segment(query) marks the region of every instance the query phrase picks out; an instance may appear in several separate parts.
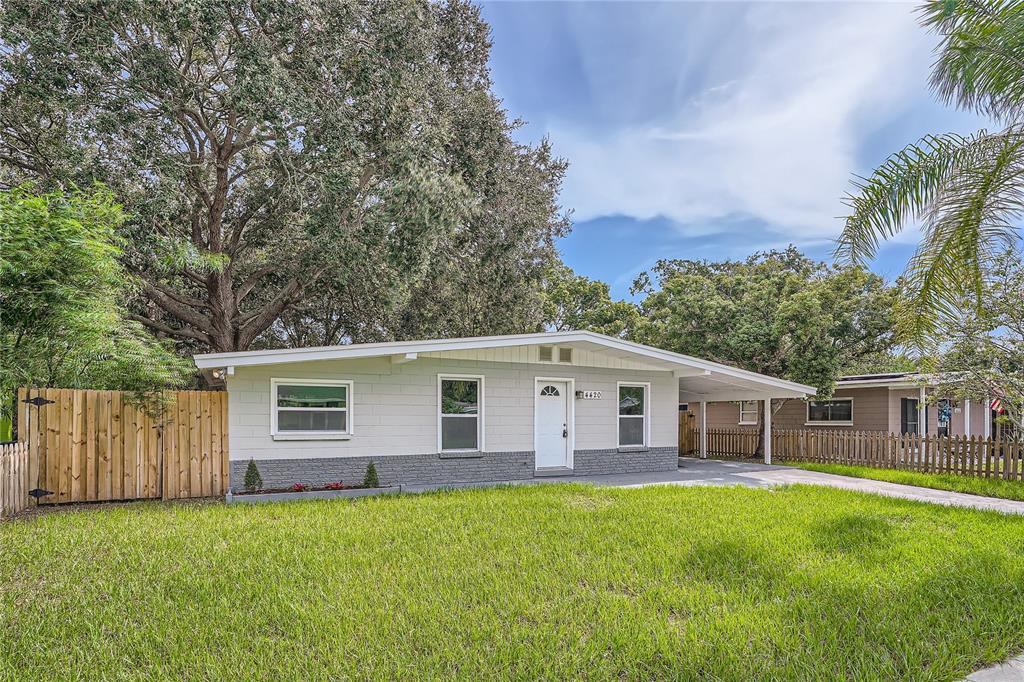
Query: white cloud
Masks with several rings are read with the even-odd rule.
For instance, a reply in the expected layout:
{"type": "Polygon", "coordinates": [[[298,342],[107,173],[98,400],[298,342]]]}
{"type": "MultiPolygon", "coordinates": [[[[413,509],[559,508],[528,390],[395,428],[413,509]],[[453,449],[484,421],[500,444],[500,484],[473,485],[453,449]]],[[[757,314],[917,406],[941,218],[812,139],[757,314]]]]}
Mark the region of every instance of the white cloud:
{"type": "Polygon", "coordinates": [[[586,5],[571,11],[575,44],[598,110],[628,109],[630,116],[596,132],[565,121],[547,121],[556,150],[572,162],[562,199],[580,221],[603,215],[622,214],[644,220],[661,214],[684,224],[706,224],[737,216],[761,219],[786,238],[803,244],[836,235],[841,227],[842,197],[854,172],[865,172],[858,160],[863,137],[924,99],[934,37],[918,26],[912,5],[873,4],[778,4],[690,6],[681,14],[676,6],[643,5],[644,18],[608,40],[594,40],[594,31],[609,30],[589,22],[586,5]],[[674,106],[665,111],[666,87],[674,106]]]}

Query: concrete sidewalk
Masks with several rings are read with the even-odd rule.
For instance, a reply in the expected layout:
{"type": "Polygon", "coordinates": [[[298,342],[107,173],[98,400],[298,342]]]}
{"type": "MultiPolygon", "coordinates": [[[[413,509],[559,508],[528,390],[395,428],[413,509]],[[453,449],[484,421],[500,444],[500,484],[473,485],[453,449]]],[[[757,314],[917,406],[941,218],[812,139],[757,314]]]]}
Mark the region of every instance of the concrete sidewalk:
{"type": "MultiPolygon", "coordinates": [[[[785,466],[708,459],[680,458],[679,469],[664,472],[583,476],[550,477],[510,482],[517,485],[556,483],[586,483],[616,487],[641,487],[651,485],[674,485],[685,486],[700,485],[770,487],[792,484],[819,485],[949,506],[973,508],[1024,515],[1024,501],[1004,500],[959,493],[809,471],[785,466]]],[[[418,492],[443,488],[478,487],[497,485],[502,481],[483,483],[455,484],[444,486],[402,486],[405,492],[418,492]]]]}

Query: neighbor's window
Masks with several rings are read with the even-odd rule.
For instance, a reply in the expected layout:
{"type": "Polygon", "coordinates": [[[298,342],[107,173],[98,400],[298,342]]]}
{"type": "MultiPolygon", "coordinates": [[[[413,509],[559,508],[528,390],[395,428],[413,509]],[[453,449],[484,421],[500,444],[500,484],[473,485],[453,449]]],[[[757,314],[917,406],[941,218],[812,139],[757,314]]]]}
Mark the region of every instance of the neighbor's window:
{"type": "Polygon", "coordinates": [[[646,420],[647,386],[642,384],[620,384],[618,388],[618,443],[620,447],[627,447],[644,446],[646,442],[646,420]]]}
{"type": "Polygon", "coordinates": [[[739,424],[757,424],[758,408],[757,401],[741,401],[739,404],[739,424]]]}
{"type": "Polygon", "coordinates": [[[807,403],[807,423],[835,424],[852,424],[852,399],[833,399],[829,400],[812,400],[807,403]]]}
{"type": "Polygon", "coordinates": [[[273,417],[273,435],[348,435],[352,433],[351,407],[352,382],[346,381],[274,379],[272,383],[273,417]]]}
{"type": "Polygon", "coordinates": [[[439,380],[439,450],[444,451],[474,451],[481,450],[481,405],[483,377],[441,376],[439,380]]]}

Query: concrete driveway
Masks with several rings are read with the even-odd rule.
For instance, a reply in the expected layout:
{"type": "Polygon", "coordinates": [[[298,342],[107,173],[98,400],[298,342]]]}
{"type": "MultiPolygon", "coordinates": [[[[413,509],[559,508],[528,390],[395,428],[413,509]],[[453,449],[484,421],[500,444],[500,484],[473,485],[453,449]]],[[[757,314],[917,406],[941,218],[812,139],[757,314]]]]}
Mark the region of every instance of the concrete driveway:
{"type": "Polygon", "coordinates": [[[646,474],[629,474],[605,476],[578,477],[573,480],[620,487],[634,487],[660,484],[683,485],[741,485],[751,487],[768,487],[791,484],[820,485],[950,506],[975,508],[1024,515],[1024,501],[1006,500],[858,478],[815,472],[785,466],[706,459],[681,458],[678,471],[646,474]]]}
{"type": "MultiPolygon", "coordinates": [[[[709,459],[680,458],[680,467],[672,471],[647,473],[554,477],[508,482],[517,485],[556,483],[586,483],[616,487],[641,487],[651,485],[670,485],[689,486],[700,485],[769,487],[792,484],[820,485],[950,506],[974,508],[1024,516],[1024,501],[1006,500],[815,472],[785,466],[709,459]]],[[[496,481],[484,483],[471,483],[440,485],[408,485],[401,488],[407,492],[420,492],[442,488],[482,487],[504,483],[496,481]]]]}

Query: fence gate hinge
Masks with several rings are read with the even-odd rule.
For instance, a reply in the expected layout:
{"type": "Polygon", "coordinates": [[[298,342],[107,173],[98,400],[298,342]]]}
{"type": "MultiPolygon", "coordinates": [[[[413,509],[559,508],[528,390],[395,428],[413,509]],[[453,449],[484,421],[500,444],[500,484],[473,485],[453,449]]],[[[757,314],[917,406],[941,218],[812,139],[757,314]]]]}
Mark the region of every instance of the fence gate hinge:
{"type": "Polygon", "coordinates": [[[22,402],[33,405],[39,407],[49,404],[55,403],[55,401],[47,399],[41,396],[37,396],[35,397],[23,400],[22,402]]]}

